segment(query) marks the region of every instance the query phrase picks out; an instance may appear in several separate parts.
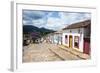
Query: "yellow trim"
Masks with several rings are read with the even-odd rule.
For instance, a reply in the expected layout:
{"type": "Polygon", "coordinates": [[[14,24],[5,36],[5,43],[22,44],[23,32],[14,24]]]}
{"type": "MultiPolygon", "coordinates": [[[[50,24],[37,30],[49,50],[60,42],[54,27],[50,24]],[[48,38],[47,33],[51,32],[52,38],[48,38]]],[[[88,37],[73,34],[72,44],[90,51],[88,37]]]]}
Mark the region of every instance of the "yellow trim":
{"type": "Polygon", "coordinates": [[[69,47],[72,48],[73,46],[73,36],[71,35],[69,35],[69,47]]]}

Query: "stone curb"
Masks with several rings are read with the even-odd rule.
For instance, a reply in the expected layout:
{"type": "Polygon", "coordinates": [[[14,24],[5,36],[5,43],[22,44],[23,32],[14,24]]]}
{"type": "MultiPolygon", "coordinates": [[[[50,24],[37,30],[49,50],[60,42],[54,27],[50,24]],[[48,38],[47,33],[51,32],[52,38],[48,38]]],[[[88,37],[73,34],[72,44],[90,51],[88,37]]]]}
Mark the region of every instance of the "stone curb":
{"type": "Polygon", "coordinates": [[[90,56],[86,54],[84,54],[81,52],[77,51],[73,49],[69,49],[66,47],[61,45],[59,46],[62,50],[63,49],[79,57],[83,59],[90,59],[90,56]]]}

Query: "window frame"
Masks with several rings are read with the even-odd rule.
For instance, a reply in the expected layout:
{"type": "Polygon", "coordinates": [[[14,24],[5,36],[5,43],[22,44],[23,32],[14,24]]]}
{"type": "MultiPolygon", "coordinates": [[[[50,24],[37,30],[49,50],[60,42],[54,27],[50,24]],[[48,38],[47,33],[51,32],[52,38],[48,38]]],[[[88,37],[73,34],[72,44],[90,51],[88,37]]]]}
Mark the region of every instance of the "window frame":
{"type": "Polygon", "coordinates": [[[68,35],[66,35],[65,36],[65,44],[68,44],[68,35]],[[67,36],[67,39],[66,37],[67,36]]]}
{"type": "Polygon", "coordinates": [[[79,49],[79,36],[74,36],[74,47],[79,49]],[[75,46],[75,39],[78,38],[78,46],[75,46]]]}

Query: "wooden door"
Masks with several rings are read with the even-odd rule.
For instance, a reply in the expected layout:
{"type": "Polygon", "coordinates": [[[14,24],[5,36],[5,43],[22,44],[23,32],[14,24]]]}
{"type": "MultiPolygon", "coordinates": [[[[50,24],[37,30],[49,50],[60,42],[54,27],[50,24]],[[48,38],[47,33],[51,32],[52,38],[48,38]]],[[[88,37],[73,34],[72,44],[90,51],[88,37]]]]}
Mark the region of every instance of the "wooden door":
{"type": "Polygon", "coordinates": [[[73,39],[71,34],[69,37],[69,47],[72,48],[73,44],[73,39]]]}
{"type": "Polygon", "coordinates": [[[88,54],[90,54],[90,39],[89,38],[85,38],[84,41],[84,48],[83,53],[88,54]]]}

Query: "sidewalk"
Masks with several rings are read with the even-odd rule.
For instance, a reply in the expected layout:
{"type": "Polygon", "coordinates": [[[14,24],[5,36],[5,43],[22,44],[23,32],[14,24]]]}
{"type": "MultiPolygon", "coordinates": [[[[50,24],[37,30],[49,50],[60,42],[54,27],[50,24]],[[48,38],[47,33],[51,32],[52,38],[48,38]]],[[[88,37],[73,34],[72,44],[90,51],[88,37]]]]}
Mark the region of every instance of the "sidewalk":
{"type": "Polygon", "coordinates": [[[87,54],[85,54],[74,49],[68,48],[62,45],[59,45],[60,48],[65,50],[79,57],[80,57],[80,58],[85,60],[86,59],[90,59],[90,56],[87,54]]]}
{"type": "Polygon", "coordinates": [[[63,60],[81,60],[81,58],[65,50],[59,47],[58,45],[55,46],[51,45],[53,46],[49,48],[50,50],[58,56],[63,60]]]}

